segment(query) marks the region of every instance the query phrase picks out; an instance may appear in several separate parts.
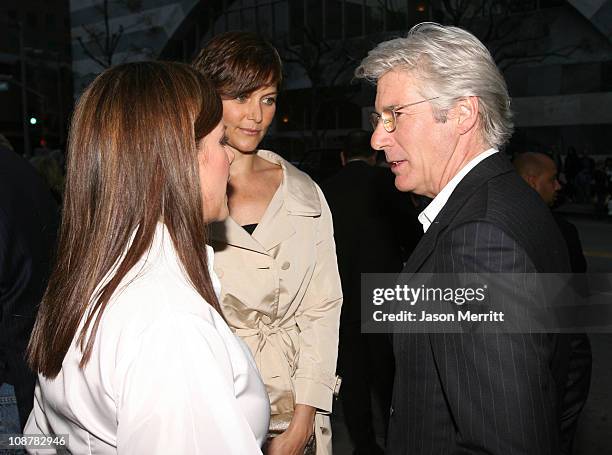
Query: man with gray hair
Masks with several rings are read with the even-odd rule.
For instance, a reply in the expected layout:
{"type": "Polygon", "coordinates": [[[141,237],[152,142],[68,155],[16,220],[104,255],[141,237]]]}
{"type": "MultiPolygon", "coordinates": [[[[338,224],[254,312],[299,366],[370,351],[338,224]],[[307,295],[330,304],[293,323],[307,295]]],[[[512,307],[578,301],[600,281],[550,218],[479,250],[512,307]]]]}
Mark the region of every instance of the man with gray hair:
{"type": "MultiPolygon", "coordinates": [[[[383,42],[367,54],[355,74],[377,84],[371,147],[383,150],[395,176],[396,188],[434,198],[418,218],[426,232],[404,268],[405,273],[512,273],[569,272],[566,247],[546,205],[515,172],[507,157],[498,150],[510,138],[513,129],[509,95],[503,78],[485,46],[468,31],[425,22],[412,28],[406,37],[383,42]]],[[[558,391],[562,385],[566,348],[557,336],[549,334],[487,333],[468,333],[393,334],[396,371],[387,448],[387,454],[434,454],[559,455],[558,391]]]]}

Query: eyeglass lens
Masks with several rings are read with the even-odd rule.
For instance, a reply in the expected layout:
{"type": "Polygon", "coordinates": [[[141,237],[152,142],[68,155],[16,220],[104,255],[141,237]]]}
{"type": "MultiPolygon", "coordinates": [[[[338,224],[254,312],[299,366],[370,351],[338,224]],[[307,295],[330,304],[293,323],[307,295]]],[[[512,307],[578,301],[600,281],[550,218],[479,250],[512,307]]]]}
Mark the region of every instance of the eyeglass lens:
{"type": "Polygon", "coordinates": [[[388,132],[393,132],[395,128],[396,122],[396,116],[394,111],[389,109],[384,109],[381,114],[374,112],[370,113],[370,121],[372,125],[373,129],[376,129],[379,121],[382,121],[384,130],[388,132]]]}

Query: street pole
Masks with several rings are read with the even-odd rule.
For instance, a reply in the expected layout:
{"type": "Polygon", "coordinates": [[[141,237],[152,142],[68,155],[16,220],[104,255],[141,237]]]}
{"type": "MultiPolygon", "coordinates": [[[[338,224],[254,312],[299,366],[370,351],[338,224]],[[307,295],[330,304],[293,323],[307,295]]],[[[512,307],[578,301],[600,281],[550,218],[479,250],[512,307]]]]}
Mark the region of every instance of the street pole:
{"type": "Polygon", "coordinates": [[[27,116],[28,116],[27,99],[26,72],[26,60],[25,53],[23,24],[20,20],[18,23],[19,33],[19,44],[21,76],[21,87],[22,109],[22,123],[23,129],[24,151],[24,156],[29,158],[30,152],[30,142],[28,121],[27,116]]]}

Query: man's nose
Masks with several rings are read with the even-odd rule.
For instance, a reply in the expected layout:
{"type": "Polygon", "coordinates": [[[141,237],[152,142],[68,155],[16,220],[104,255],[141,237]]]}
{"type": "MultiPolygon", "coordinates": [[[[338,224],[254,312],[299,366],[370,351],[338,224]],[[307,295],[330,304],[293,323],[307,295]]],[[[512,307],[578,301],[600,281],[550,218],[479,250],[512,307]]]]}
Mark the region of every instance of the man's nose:
{"type": "Polygon", "coordinates": [[[392,141],[391,134],[385,131],[380,122],[379,121],[376,127],[373,132],[371,139],[371,145],[374,150],[382,150],[390,145],[392,141]]]}

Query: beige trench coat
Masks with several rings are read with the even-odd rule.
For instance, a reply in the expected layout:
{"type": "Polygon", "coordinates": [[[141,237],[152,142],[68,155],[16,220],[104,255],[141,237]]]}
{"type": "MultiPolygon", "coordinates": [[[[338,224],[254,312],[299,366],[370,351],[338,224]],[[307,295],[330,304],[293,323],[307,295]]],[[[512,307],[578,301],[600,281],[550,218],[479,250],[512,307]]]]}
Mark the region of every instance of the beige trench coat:
{"type": "Polygon", "coordinates": [[[269,394],[273,415],[291,412],[296,403],[309,405],[319,409],[315,420],[318,454],[331,453],[331,429],[328,414],[331,410],[333,394],[337,386],[336,369],[339,321],[342,299],[342,294],[336,259],[331,214],[320,188],[309,177],[279,156],[266,150],[259,150],[258,155],[262,158],[280,165],[283,171],[282,182],[252,236],[232,219],[213,224],[211,230],[211,242],[215,252],[214,268],[222,283],[221,304],[229,325],[244,340],[251,350],[269,394]]]}

